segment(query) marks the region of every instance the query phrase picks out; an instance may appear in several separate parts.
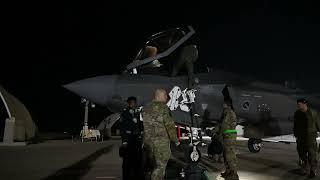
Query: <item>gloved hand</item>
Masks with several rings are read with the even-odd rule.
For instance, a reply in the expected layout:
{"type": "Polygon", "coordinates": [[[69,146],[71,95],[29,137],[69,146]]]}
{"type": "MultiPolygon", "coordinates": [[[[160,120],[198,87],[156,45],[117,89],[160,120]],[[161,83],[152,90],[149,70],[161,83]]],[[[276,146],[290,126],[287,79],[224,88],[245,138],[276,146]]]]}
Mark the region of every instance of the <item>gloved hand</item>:
{"type": "Polygon", "coordinates": [[[123,142],[121,146],[119,148],[119,155],[120,157],[124,157],[127,153],[127,149],[128,143],[127,142],[123,142]]]}

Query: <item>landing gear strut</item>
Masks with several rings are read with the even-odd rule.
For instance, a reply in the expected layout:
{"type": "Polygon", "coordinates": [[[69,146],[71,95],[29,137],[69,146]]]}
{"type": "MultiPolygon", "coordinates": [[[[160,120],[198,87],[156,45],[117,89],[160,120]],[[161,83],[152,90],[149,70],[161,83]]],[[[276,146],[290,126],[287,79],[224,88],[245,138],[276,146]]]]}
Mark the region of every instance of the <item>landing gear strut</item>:
{"type": "Polygon", "coordinates": [[[201,153],[199,149],[195,146],[191,146],[191,148],[190,146],[187,152],[187,158],[188,162],[192,162],[197,163],[200,161],[201,157],[201,153]]]}

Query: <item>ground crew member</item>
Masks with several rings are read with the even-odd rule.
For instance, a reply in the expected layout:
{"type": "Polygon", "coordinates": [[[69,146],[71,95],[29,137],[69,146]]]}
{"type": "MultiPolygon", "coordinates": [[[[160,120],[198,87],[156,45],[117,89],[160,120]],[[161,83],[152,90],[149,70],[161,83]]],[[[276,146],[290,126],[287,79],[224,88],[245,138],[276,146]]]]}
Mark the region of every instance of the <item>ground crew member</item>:
{"type": "Polygon", "coordinates": [[[143,131],[143,123],[141,118],[140,120],[140,110],[136,108],[137,101],[135,97],[130,97],[127,99],[128,107],[121,112],[120,123],[120,129],[122,141],[122,146],[121,146],[123,162],[122,167],[123,176],[123,180],[143,179],[142,158],[142,147],[143,139],[142,135],[143,131]]]}
{"type": "Polygon", "coordinates": [[[193,44],[189,44],[181,48],[179,56],[177,59],[177,61],[173,62],[173,67],[171,75],[173,77],[177,76],[182,69],[184,67],[185,67],[188,77],[188,87],[192,87],[194,84],[193,80],[194,76],[194,64],[198,58],[198,51],[197,46],[193,44]]]}
{"type": "Polygon", "coordinates": [[[167,100],[167,92],[163,89],[157,89],[155,92],[153,101],[147,104],[144,108],[143,114],[144,134],[144,147],[147,152],[147,156],[149,159],[153,159],[154,164],[152,165],[154,166],[151,172],[147,173],[148,178],[151,177],[151,180],[162,180],[165,175],[165,171],[167,163],[171,155],[170,142],[171,141],[179,145],[177,134],[174,121],[170,115],[169,109],[166,104],[167,100]]]}
{"type": "Polygon", "coordinates": [[[237,122],[236,121],[236,115],[234,111],[233,110],[232,103],[231,99],[225,99],[224,102],[223,106],[224,110],[224,116],[221,127],[221,131],[223,139],[223,144],[224,146],[223,153],[225,168],[226,169],[224,173],[220,173],[222,174],[220,175],[226,179],[239,180],[239,177],[237,173],[237,162],[235,149],[236,147],[236,135],[237,137],[236,126],[237,122]]]}
{"type": "MultiPolygon", "coordinates": [[[[216,140],[222,144],[223,142],[223,137],[221,131],[222,131],[221,127],[222,129],[222,123],[224,116],[225,115],[223,115],[220,120],[221,121],[217,122],[217,124],[213,132],[213,137],[212,135],[211,139],[215,139],[216,140]]],[[[214,158],[215,161],[219,163],[222,163],[223,161],[223,155],[222,153],[220,154],[216,154],[214,158]]]]}
{"type": "Polygon", "coordinates": [[[317,112],[309,108],[308,105],[307,100],[303,98],[297,100],[297,106],[298,110],[294,113],[294,135],[296,138],[297,145],[297,149],[299,157],[300,164],[302,167],[302,173],[307,174],[306,168],[309,163],[310,166],[309,178],[312,178],[316,176],[317,162],[317,141],[316,143],[317,132],[320,132],[320,126],[319,117],[317,112]]]}

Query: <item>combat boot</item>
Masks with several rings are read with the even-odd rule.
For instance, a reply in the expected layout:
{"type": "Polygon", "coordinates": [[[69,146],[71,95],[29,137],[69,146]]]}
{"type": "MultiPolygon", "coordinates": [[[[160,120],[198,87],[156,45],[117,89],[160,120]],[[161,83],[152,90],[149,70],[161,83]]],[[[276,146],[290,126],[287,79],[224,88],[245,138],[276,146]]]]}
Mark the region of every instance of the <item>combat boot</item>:
{"type": "Polygon", "coordinates": [[[299,159],[298,164],[300,167],[303,167],[304,163],[305,162],[301,159],[299,159]]]}
{"type": "Polygon", "coordinates": [[[299,163],[300,167],[301,165],[300,174],[303,175],[307,175],[308,173],[307,174],[308,170],[308,167],[306,161],[300,160],[299,163]]]}
{"type": "Polygon", "coordinates": [[[224,180],[239,180],[239,176],[238,176],[237,172],[231,171],[230,172],[227,176],[223,177],[226,179],[224,180]]]}
{"type": "Polygon", "coordinates": [[[300,167],[305,168],[306,168],[308,164],[307,161],[308,160],[305,160],[299,159],[298,164],[300,167]]]}
{"type": "Polygon", "coordinates": [[[313,178],[317,176],[316,172],[314,172],[316,171],[311,169],[310,172],[309,176],[307,177],[312,178],[313,178]]]}
{"type": "Polygon", "coordinates": [[[221,177],[225,177],[224,178],[230,175],[231,173],[231,171],[227,170],[225,172],[221,173],[221,177]]]}

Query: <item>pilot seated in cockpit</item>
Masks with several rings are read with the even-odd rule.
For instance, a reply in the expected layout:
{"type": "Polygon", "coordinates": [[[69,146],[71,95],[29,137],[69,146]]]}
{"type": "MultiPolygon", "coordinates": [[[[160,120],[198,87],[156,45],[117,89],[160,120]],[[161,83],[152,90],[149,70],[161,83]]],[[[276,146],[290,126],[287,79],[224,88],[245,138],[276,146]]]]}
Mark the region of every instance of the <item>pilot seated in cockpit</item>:
{"type": "MultiPolygon", "coordinates": [[[[139,68],[140,72],[144,74],[164,74],[172,77],[177,76],[184,67],[186,71],[188,76],[192,77],[194,72],[194,64],[198,58],[198,50],[195,44],[190,44],[180,48],[178,53],[174,56],[170,58],[168,63],[171,67],[160,68],[164,65],[162,64],[161,64],[159,60],[155,60],[150,63],[139,68]],[[169,69],[171,73],[167,73],[169,69]]],[[[156,56],[158,52],[158,48],[154,46],[146,46],[144,56],[144,58],[152,57],[156,56]]]]}
{"type": "MultiPolygon", "coordinates": [[[[146,46],[146,52],[148,57],[153,57],[157,55],[157,51],[158,51],[157,47],[151,46],[146,46]]],[[[155,68],[161,67],[163,64],[160,63],[159,60],[155,59],[157,60],[152,61],[150,65],[148,66],[155,68]]]]}
{"type": "MultiPolygon", "coordinates": [[[[138,68],[138,72],[144,74],[148,74],[163,75],[167,75],[168,73],[162,68],[163,64],[161,64],[159,60],[156,59],[149,63],[138,68]]],[[[154,46],[147,46],[145,47],[145,51],[143,57],[143,58],[147,58],[156,56],[158,52],[158,48],[154,46]]]]}

